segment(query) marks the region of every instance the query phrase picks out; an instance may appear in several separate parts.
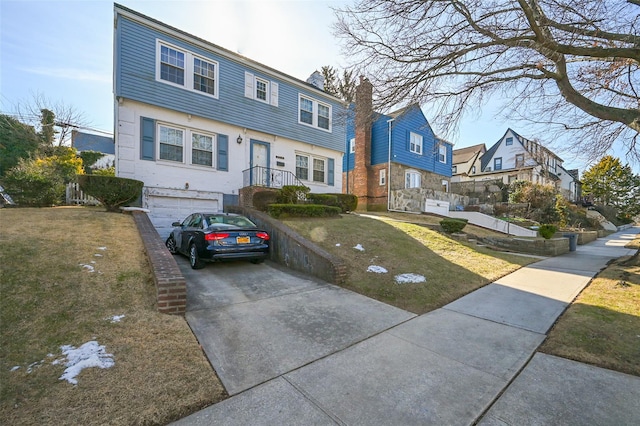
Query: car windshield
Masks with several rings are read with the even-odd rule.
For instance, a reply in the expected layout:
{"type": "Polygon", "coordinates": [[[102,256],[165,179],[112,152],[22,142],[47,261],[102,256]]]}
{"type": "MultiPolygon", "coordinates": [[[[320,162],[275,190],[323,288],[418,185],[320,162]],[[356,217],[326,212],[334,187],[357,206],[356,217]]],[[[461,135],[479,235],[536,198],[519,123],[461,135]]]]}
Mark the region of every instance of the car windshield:
{"type": "Polygon", "coordinates": [[[218,215],[207,215],[207,221],[210,226],[223,226],[246,228],[254,228],[257,226],[248,219],[244,217],[240,216],[218,215]]]}

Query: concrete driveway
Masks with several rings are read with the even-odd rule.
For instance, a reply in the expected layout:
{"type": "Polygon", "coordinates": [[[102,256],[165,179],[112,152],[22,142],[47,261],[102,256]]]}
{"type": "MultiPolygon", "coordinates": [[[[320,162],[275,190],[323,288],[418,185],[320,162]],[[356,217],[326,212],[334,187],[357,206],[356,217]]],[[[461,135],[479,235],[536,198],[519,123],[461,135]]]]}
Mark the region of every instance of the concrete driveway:
{"type": "Polygon", "coordinates": [[[308,276],[297,274],[268,261],[257,266],[248,262],[211,263],[201,270],[192,270],[185,257],[177,257],[178,264],[187,281],[187,320],[229,394],[234,395],[344,349],[415,317],[412,313],[387,305],[308,276]]]}
{"type": "Polygon", "coordinates": [[[640,418],[640,378],[536,352],[552,324],[597,271],[612,258],[633,254],[634,250],[624,249],[622,244],[640,231],[639,227],[580,247],[577,252],[547,259],[526,267],[438,309],[418,317],[403,311],[311,278],[284,271],[274,264],[256,265],[241,263],[209,266],[203,271],[191,271],[185,259],[177,259],[188,281],[188,320],[227,390],[233,397],[181,419],[174,425],[355,425],[480,424],[487,425],[588,424],[637,425],[640,418]]]}

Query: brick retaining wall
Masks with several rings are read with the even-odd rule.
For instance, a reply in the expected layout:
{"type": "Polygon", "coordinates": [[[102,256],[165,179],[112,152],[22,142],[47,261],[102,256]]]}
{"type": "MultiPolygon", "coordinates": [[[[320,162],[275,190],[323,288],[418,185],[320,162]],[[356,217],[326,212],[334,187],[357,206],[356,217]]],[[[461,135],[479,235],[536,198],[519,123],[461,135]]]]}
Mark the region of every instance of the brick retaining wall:
{"type": "Polygon", "coordinates": [[[153,277],[157,292],[157,306],[160,313],[180,315],[184,315],[186,308],[186,281],[179,268],[173,256],[166,247],[160,236],[145,212],[141,211],[131,211],[132,215],[138,229],[143,242],[145,252],[151,267],[153,277]]]}

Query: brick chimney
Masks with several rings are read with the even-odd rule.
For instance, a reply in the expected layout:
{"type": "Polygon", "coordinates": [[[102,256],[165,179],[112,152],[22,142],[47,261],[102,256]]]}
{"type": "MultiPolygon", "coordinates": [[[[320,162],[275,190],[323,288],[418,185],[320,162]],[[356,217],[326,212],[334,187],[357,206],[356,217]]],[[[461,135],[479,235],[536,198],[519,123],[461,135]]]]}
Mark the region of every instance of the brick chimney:
{"type": "Polygon", "coordinates": [[[371,162],[371,132],[373,111],[372,106],[372,84],[364,76],[360,76],[360,84],[356,87],[355,104],[355,159],[353,173],[353,194],[358,197],[358,205],[357,210],[367,210],[369,198],[368,187],[368,179],[371,162]]]}

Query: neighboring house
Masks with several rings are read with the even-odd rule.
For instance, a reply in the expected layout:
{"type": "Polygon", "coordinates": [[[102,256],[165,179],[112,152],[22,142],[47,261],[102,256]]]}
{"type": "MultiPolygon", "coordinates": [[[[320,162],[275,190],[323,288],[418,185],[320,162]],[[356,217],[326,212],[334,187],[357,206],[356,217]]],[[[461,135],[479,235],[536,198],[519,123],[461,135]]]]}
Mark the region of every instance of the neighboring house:
{"type": "Polygon", "coordinates": [[[453,150],[452,169],[452,174],[451,183],[471,180],[470,176],[476,173],[481,168],[480,157],[486,152],[486,148],[485,143],[453,150]]]}
{"type": "MultiPolygon", "coordinates": [[[[364,210],[405,209],[406,206],[397,206],[398,192],[406,190],[448,192],[451,174],[452,146],[449,142],[439,139],[433,132],[421,109],[414,104],[393,113],[381,114],[372,111],[372,84],[362,77],[356,91],[355,114],[347,122],[347,134],[345,156],[343,163],[343,191],[358,196],[358,208],[364,210]]],[[[420,200],[420,206],[425,204],[420,200]]]]}
{"type": "Polygon", "coordinates": [[[144,181],[142,205],[150,210],[151,221],[160,229],[196,210],[222,210],[225,203],[238,203],[238,195],[248,187],[261,186],[279,187],[285,184],[305,184],[313,192],[342,193],[340,174],[345,138],[344,121],[338,119],[344,109],[343,102],[311,84],[302,81],[122,6],[115,4],[114,66],[116,175],[144,181]]]}
{"type": "Polygon", "coordinates": [[[89,167],[96,168],[107,168],[113,166],[115,161],[115,147],[113,137],[109,137],[86,133],[74,130],[72,132],[71,144],[78,152],[91,151],[99,152],[105,154],[105,155],[98,160],[92,165],[89,167]]]}
{"type": "Polygon", "coordinates": [[[579,194],[579,182],[577,178],[578,170],[567,171],[563,166],[563,160],[549,149],[534,141],[529,140],[521,136],[511,129],[508,129],[503,136],[480,157],[480,168],[474,173],[469,174],[469,178],[476,181],[493,180],[502,180],[506,185],[518,180],[525,180],[544,185],[552,185],[570,201],[577,201],[579,194]]]}

